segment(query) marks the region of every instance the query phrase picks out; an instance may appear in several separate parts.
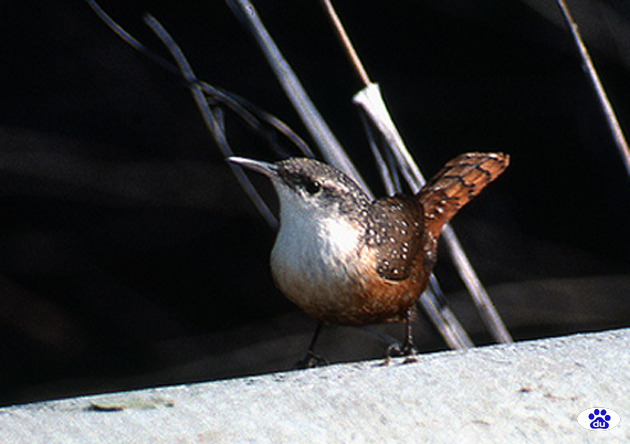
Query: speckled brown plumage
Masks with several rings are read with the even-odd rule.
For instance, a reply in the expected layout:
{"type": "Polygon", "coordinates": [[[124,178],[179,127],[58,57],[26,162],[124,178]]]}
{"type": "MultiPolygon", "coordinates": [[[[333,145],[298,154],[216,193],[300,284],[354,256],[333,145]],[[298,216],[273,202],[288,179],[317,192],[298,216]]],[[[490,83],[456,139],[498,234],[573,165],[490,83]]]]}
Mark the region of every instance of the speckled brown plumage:
{"type": "Polygon", "coordinates": [[[236,162],[268,175],[272,180],[280,199],[280,230],[272,252],[271,263],[274,280],[284,295],[312,316],[322,321],[353,325],[363,325],[407,319],[409,311],[425,289],[436,259],[437,240],[443,227],[459,210],[506,169],[510,157],[500,153],[466,153],[450,161],[414,196],[398,196],[383,198],[371,202],[353,181],[336,169],[315,160],[294,158],[272,164],[242,159],[236,162]]]}

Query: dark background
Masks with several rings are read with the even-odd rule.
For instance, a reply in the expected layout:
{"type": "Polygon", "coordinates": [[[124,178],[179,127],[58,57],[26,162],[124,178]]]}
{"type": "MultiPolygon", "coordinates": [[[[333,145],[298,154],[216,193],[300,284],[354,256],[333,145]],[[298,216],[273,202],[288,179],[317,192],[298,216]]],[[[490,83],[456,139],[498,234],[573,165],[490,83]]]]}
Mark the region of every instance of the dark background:
{"type": "MultiPolygon", "coordinates": [[[[69,395],[230,377],[289,369],[305,350],[315,324],[283,298],[273,286],[267,265],[274,237],[239,188],[207,132],[184,83],[126,45],[105,26],[81,0],[3,1],[0,9],[0,405],[69,395]]],[[[630,326],[630,182],[554,2],[455,1],[338,1],[337,7],[373,80],[379,82],[402,135],[427,176],[460,152],[476,150],[506,151],[513,157],[507,173],[457,216],[452,224],[516,340],[630,326]]],[[[178,41],[200,78],[237,93],[284,120],[306,139],[307,135],[256,47],[222,1],[102,1],[105,10],[149,47],[166,54],[140,18],[151,11],[178,41]]],[[[361,85],[343,55],[317,0],[259,2],[259,13],[337,135],[377,190],[378,183],[351,97],[361,85]]],[[[624,1],[593,2],[570,1],[624,129],[630,127],[630,6],[624,1]]],[[[317,350],[334,362],[383,356],[386,345],[361,328],[328,327],[317,350]]],[[[491,343],[445,253],[436,270],[451,306],[478,344],[491,343]]],[[[272,160],[272,152],[228,115],[235,150],[243,155],[272,160]]],[[[426,319],[418,318],[417,343],[423,352],[446,348],[426,319]]],[[[402,328],[390,325],[382,330],[400,338],[402,328]]]]}

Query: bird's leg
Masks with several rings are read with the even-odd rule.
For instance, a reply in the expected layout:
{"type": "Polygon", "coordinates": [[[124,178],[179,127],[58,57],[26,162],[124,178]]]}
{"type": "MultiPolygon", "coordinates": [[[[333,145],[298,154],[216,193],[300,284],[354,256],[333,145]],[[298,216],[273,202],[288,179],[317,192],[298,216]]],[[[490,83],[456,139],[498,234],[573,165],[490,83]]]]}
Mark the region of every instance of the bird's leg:
{"type": "Polygon", "coordinates": [[[405,319],[405,339],[401,347],[398,343],[389,346],[387,350],[386,359],[386,363],[389,363],[390,358],[393,356],[406,356],[404,363],[416,362],[417,360],[415,356],[418,352],[413,342],[412,325],[411,321],[413,316],[413,308],[410,308],[407,312],[405,319]]]}
{"type": "Polygon", "coordinates": [[[418,360],[415,356],[418,352],[413,342],[412,326],[413,308],[411,308],[407,311],[407,315],[405,321],[405,339],[401,349],[402,353],[406,358],[404,363],[416,362],[418,360]]]}
{"type": "Polygon", "coordinates": [[[297,362],[294,366],[295,369],[305,369],[318,367],[328,365],[329,363],[326,359],[316,354],[315,354],[313,350],[320,333],[323,327],[324,323],[319,321],[306,354],[304,358],[297,362]]]}

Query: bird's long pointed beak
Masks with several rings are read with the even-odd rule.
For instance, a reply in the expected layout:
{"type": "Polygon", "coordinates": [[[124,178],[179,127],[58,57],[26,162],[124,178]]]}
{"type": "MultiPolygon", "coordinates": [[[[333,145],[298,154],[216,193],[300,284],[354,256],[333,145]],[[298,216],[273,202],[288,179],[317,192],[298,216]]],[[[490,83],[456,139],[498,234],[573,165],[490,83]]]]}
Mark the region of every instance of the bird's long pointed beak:
{"type": "Polygon", "coordinates": [[[277,177],[277,167],[272,163],[261,161],[240,157],[233,156],[226,159],[228,162],[244,167],[265,175],[271,178],[277,177]]]}

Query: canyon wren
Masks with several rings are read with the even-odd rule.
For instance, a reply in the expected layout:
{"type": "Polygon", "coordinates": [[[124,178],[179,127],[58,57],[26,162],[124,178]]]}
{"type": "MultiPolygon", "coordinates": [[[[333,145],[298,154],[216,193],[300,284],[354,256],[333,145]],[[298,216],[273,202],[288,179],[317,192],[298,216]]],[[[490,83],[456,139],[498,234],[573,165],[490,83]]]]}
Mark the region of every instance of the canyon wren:
{"type": "MultiPolygon", "coordinates": [[[[228,158],[230,162],[263,174],[270,178],[278,195],[280,228],[271,254],[271,270],[276,285],[285,296],[308,314],[322,322],[359,326],[387,322],[406,321],[408,334],[402,350],[413,351],[409,321],[414,305],[427,286],[428,280],[436,261],[437,242],[443,227],[459,210],[505,170],[509,162],[509,156],[502,153],[480,153],[474,152],[461,155],[448,162],[415,196],[399,195],[371,200],[351,178],[329,165],[309,158],[296,158],[270,163],[237,157],[228,158]]],[[[313,337],[309,354],[315,342],[313,337]]]]}

